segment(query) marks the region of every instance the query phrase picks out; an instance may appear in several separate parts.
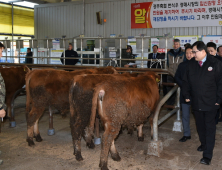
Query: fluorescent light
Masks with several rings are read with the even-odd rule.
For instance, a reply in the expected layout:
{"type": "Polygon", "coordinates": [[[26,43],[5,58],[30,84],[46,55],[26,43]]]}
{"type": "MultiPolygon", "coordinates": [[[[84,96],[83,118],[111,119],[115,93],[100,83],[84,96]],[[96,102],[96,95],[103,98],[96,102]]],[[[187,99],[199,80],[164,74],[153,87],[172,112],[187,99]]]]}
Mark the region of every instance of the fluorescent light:
{"type": "Polygon", "coordinates": [[[21,2],[23,0],[0,0],[0,2],[9,3],[11,3],[14,2],[12,3],[17,2],[21,2]]]}
{"type": "Polygon", "coordinates": [[[12,4],[26,7],[34,8],[35,5],[39,5],[39,4],[26,1],[21,1],[23,2],[17,2],[12,4]]]}
{"type": "Polygon", "coordinates": [[[39,5],[39,4],[26,1],[16,0],[0,0],[0,2],[8,3],[12,3],[12,1],[14,5],[24,6],[25,7],[34,8],[35,5],[39,5]]]}

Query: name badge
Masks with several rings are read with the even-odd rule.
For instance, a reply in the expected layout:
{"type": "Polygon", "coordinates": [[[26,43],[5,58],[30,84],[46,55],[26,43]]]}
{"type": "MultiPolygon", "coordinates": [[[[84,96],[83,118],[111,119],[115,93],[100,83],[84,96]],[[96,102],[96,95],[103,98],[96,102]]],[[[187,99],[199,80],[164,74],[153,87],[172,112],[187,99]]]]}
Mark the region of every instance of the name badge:
{"type": "Polygon", "coordinates": [[[214,69],[212,67],[208,67],[208,71],[212,71],[214,69]]]}

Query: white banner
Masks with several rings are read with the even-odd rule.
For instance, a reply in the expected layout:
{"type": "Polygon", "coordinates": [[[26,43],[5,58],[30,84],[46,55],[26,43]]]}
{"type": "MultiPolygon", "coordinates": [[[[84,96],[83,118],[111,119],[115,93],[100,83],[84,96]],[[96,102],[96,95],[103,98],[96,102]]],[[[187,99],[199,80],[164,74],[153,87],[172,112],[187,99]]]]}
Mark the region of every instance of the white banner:
{"type": "Polygon", "coordinates": [[[209,42],[214,42],[217,46],[218,47],[222,45],[222,36],[214,35],[204,35],[206,36],[202,36],[202,41],[206,44],[209,42]]]}

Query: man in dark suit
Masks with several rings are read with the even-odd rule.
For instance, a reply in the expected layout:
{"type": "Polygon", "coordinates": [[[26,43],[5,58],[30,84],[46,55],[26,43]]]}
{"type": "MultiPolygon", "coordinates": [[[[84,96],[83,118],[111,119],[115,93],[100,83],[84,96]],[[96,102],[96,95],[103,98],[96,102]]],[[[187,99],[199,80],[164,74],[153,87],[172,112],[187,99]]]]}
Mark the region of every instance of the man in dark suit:
{"type": "MultiPolygon", "coordinates": [[[[153,49],[153,53],[150,53],[148,57],[148,59],[164,59],[160,53],[158,53],[158,47],[159,46],[155,45],[151,48],[153,49]]],[[[157,61],[148,61],[147,64],[147,68],[163,68],[163,67],[162,63],[161,63],[157,61]]]]}
{"type": "Polygon", "coordinates": [[[190,102],[191,97],[192,98],[191,103],[192,107],[195,117],[197,130],[201,144],[197,149],[199,151],[203,151],[203,157],[199,162],[208,166],[211,162],[215,141],[216,126],[215,117],[220,104],[222,103],[222,63],[212,56],[207,53],[207,47],[202,41],[198,41],[193,44],[192,49],[194,54],[194,58],[190,60],[189,64],[187,66],[187,70],[184,76],[183,80],[182,93],[184,97],[186,102],[190,102]]]}

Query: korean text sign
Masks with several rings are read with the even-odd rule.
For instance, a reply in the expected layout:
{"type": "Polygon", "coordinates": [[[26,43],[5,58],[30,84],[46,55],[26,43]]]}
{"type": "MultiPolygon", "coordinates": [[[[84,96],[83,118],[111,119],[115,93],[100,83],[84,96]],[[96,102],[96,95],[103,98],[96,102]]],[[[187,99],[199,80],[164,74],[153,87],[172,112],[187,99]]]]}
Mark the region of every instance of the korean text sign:
{"type": "Polygon", "coordinates": [[[135,3],[131,3],[131,28],[154,28],[175,27],[186,27],[209,26],[222,26],[222,0],[185,0],[181,1],[176,0],[172,1],[157,1],[153,2],[135,3]]]}

